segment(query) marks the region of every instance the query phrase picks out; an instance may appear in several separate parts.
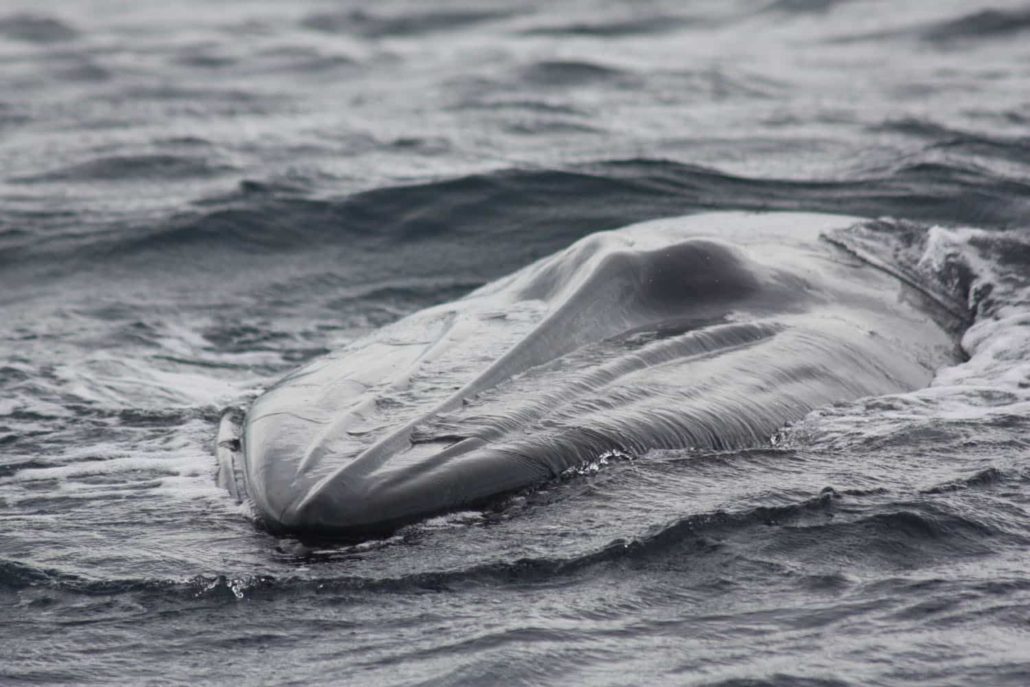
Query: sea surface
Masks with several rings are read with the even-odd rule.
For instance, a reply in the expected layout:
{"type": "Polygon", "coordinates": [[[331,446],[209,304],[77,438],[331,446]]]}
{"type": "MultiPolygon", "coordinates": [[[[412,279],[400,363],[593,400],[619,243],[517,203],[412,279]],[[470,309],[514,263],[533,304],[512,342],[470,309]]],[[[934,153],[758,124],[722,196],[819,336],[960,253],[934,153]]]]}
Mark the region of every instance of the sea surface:
{"type": "Polygon", "coordinates": [[[4,0],[0,6],[0,684],[709,685],[1028,685],[1030,676],[1030,4],[1000,0],[776,0],[451,2],[4,0]],[[965,309],[962,363],[939,371],[930,388],[825,408],[747,452],[662,451],[628,460],[603,460],[488,508],[436,518],[377,541],[316,544],[270,535],[214,483],[213,439],[222,409],[245,404],[292,368],[419,308],[453,299],[591,233],[642,220],[711,210],[816,211],[889,219],[861,235],[856,251],[907,279],[928,285],[965,309]]]}

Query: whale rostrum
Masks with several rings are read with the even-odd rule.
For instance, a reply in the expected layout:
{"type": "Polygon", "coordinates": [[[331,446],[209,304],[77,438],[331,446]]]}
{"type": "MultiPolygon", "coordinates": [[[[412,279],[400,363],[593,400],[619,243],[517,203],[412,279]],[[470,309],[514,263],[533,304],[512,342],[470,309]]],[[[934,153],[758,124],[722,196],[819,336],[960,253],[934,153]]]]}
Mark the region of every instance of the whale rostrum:
{"type": "Polygon", "coordinates": [[[224,417],[218,444],[220,480],[237,498],[248,500],[261,521],[273,531],[341,535],[381,532],[434,514],[474,506],[499,495],[539,483],[614,450],[634,457],[664,449],[733,449],[765,445],[778,429],[823,405],[926,386],[937,369],[955,358],[954,334],[912,286],[862,262],[823,237],[862,220],[831,215],[714,213],[653,221],[588,236],[564,250],[451,302],[414,313],[293,372],[257,399],[243,416],[224,417]]]}

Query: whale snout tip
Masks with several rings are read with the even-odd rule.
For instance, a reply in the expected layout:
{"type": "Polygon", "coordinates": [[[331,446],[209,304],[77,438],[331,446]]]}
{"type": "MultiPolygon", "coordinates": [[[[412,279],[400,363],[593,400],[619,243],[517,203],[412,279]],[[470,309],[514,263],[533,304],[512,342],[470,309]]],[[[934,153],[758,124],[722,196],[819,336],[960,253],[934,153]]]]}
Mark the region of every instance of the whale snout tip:
{"type": "Polygon", "coordinates": [[[300,534],[363,535],[378,533],[390,529],[380,523],[384,518],[374,493],[359,483],[342,484],[337,480],[332,483],[314,486],[284,507],[269,524],[272,529],[300,534]]]}
{"type": "Polygon", "coordinates": [[[237,502],[244,502],[247,497],[244,475],[242,473],[242,436],[243,411],[238,408],[232,407],[225,410],[221,416],[215,442],[215,451],[217,462],[216,483],[222,488],[227,490],[237,502]]]}

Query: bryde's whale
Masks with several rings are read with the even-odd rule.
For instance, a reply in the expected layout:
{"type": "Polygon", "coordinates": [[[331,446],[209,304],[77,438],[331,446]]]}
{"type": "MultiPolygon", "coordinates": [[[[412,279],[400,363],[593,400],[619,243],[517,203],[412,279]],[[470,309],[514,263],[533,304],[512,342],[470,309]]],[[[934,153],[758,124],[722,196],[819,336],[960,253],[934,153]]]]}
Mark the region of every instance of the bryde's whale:
{"type": "Polygon", "coordinates": [[[218,444],[221,483],[251,504],[258,518],[273,531],[343,535],[381,532],[430,515],[476,505],[498,495],[531,486],[611,451],[638,456],[657,449],[733,449],[765,444],[780,427],[825,404],[926,386],[936,369],[954,358],[956,347],[947,323],[928,314],[925,296],[909,284],[856,258],[825,237],[862,220],[830,215],[717,213],[654,221],[589,236],[563,250],[453,302],[419,311],[294,372],[258,398],[244,415],[224,417],[218,444]]]}

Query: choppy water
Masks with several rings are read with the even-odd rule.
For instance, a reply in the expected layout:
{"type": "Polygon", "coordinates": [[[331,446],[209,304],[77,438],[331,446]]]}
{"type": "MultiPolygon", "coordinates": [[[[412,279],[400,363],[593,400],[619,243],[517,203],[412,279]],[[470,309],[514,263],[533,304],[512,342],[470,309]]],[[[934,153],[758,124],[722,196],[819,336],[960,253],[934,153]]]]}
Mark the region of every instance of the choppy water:
{"type": "Polygon", "coordinates": [[[0,683],[706,684],[1026,684],[1030,679],[1030,182],[1030,6],[1015,2],[830,1],[578,3],[76,2],[5,1],[0,17],[0,683]],[[457,514],[407,528],[389,540],[318,548],[265,534],[213,482],[212,438],[221,408],[252,397],[296,365],[418,308],[450,299],[590,233],[644,219],[713,209],[785,209],[896,217],[852,246],[872,260],[966,300],[973,319],[961,342],[969,361],[941,371],[929,389],[820,410],[757,451],[660,452],[632,461],[610,460],[481,512],[457,514]]]}

